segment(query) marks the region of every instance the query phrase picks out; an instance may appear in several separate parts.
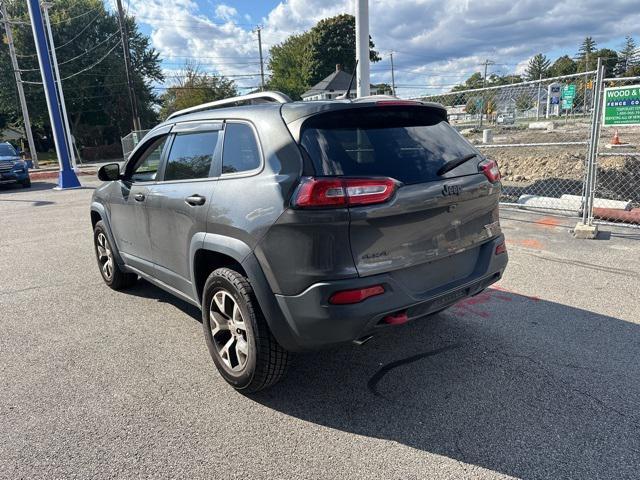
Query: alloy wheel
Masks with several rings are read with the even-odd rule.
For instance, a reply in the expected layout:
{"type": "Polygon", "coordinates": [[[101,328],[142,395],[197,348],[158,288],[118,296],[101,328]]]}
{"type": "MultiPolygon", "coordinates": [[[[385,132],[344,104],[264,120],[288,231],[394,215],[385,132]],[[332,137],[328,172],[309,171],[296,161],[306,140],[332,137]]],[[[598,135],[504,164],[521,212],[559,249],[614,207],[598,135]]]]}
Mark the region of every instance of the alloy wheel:
{"type": "Polygon", "coordinates": [[[100,232],[97,237],[96,242],[98,260],[102,273],[107,280],[111,280],[113,275],[113,254],[106,237],[104,233],[100,232]]]}
{"type": "Polygon", "coordinates": [[[211,333],[215,347],[219,356],[228,368],[235,371],[239,371],[243,369],[247,363],[249,346],[248,342],[246,325],[240,309],[237,303],[231,294],[225,290],[221,289],[214,293],[210,306],[209,312],[211,333]]]}

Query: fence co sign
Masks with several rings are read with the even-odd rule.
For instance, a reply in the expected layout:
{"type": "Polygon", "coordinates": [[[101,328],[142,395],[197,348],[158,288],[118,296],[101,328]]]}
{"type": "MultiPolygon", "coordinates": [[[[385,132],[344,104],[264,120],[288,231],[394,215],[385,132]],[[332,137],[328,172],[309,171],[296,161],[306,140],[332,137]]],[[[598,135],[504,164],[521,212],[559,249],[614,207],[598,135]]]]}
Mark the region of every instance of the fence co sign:
{"type": "Polygon", "coordinates": [[[575,84],[569,84],[571,85],[566,85],[562,87],[561,98],[562,96],[562,108],[568,110],[572,109],[575,96],[576,96],[576,88],[575,84]]]}
{"type": "Polygon", "coordinates": [[[640,85],[634,85],[621,87],[606,88],[604,94],[604,126],[625,125],[640,125],[640,85]]]}

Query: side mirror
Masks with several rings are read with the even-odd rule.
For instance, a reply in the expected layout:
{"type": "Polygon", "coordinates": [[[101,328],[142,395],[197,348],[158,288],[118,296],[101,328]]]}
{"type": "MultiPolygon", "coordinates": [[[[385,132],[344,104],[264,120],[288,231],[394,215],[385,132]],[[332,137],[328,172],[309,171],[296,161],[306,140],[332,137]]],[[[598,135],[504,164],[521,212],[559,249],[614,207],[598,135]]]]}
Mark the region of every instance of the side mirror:
{"type": "Polygon", "coordinates": [[[97,175],[99,180],[104,181],[117,181],[120,177],[120,167],[118,163],[107,164],[102,166],[98,171],[97,175]]]}

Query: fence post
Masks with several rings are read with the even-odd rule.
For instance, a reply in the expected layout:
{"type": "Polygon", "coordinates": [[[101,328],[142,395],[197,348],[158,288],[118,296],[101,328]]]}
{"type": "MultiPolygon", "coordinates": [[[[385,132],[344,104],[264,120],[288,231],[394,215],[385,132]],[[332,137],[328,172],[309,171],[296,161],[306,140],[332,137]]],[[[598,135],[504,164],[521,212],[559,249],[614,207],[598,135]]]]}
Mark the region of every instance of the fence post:
{"type": "Polygon", "coordinates": [[[540,106],[541,96],[542,78],[542,74],[540,74],[538,87],[537,98],[537,104],[536,121],[539,121],[540,115],[540,106]]]}
{"type": "Polygon", "coordinates": [[[604,71],[601,58],[598,58],[596,77],[594,84],[593,105],[591,121],[590,138],[586,162],[585,183],[582,204],[583,208],[582,217],[582,222],[578,223],[573,231],[576,238],[595,238],[597,234],[597,226],[593,226],[593,207],[596,187],[597,167],[598,145],[599,140],[602,110],[602,103],[601,99],[604,71]]]}
{"type": "Polygon", "coordinates": [[[602,64],[602,59],[598,57],[598,68],[596,80],[596,86],[594,86],[593,104],[594,114],[594,138],[592,142],[592,155],[591,164],[592,162],[591,187],[589,201],[589,211],[588,224],[593,225],[593,215],[594,201],[597,183],[598,151],[603,112],[602,110],[603,106],[603,89],[605,68],[602,64]]]}

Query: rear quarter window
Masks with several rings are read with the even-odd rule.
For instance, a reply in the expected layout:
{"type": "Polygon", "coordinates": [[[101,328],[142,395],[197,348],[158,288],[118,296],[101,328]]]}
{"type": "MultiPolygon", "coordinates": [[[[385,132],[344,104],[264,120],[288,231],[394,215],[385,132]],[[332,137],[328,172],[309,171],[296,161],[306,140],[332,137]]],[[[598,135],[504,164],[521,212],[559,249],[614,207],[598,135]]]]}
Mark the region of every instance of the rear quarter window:
{"type": "Polygon", "coordinates": [[[260,151],[258,145],[253,129],[250,125],[243,123],[228,123],[225,129],[223,151],[222,174],[233,174],[255,170],[260,167],[261,161],[260,151]]]}

